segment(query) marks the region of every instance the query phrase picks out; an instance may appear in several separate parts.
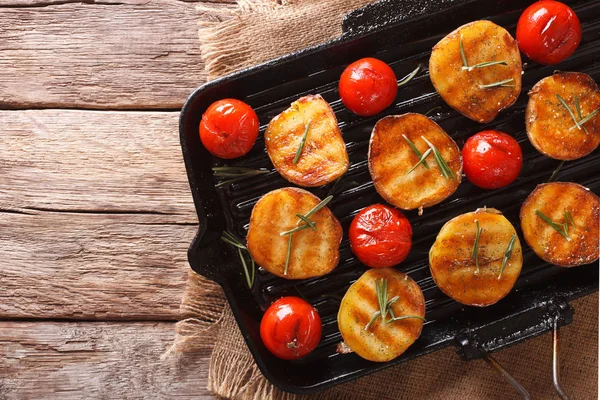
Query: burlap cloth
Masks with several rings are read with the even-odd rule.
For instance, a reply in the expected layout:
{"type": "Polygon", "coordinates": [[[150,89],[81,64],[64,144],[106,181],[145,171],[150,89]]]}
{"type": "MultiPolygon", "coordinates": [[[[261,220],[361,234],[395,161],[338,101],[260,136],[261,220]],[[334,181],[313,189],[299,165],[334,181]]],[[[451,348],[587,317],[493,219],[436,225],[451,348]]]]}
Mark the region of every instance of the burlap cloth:
{"type": "MultiPolygon", "coordinates": [[[[362,399],[519,399],[519,395],[493,370],[482,361],[462,362],[452,347],[310,396],[293,396],[277,390],[264,378],[253,361],[220,289],[217,285],[190,272],[188,283],[181,306],[183,312],[188,318],[178,323],[176,341],[169,353],[177,353],[184,358],[186,352],[212,350],[207,388],[219,396],[234,399],[362,399]]],[[[300,0],[292,1],[254,0],[239,0],[237,7],[233,7],[216,16],[211,8],[211,21],[200,23],[201,48],[211,79],[341,35],[341,19],[345,13],[370,2],[365,0],[300,0]]],[[[597,399],[598,345],[598,294],[572,302],[576,312],[573,324],[561,330],[562,356],[562,384],[571,399],[597,399]]],[[[528,389],[534,399],[549,399],[556,398],[552,388],[551,371],[552,336],[547,334],[495,353],[496,359],[528,389]]],[[[199,5],[198,12],[205,13],[206,9],[199,5]]]]}

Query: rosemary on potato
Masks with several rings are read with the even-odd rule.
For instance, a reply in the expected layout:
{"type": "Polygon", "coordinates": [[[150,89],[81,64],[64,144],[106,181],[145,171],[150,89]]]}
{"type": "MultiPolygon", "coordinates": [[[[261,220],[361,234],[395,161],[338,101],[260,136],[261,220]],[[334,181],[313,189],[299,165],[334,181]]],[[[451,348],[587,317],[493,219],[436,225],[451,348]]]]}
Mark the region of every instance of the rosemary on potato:
{"type": "Polygon", "coordinates": [[[232,178],[220,182],[215,185],[217,188],[246,178],[252,176],[269,173],[271,171],[265,170],[259,170],[248,168],[242,167],[238,167],[225,166],[221,167],[213,167],[212,169],[214,177],[223,178],[232,178]]]}
{"type": "MultiPolygon", "coordinates": [[[[415,144],[404,134],[402,134],[402,136],[415,154],[420,158],[423,158],[423,154],[419,151],[415,144]]],[[[423,161],[422,162],[425,168],[429,169],[429,166],[427,162],[423,159],[423,161]]],[[[413,170],[411,169],[407,174],[411,172],[413,170]]],[[[416,166],[412,168],[416,168],[416,166]]],[[[421,161],[418,162],[421,163],[421,161]]]]}
{"type": "Polygon", "coordinates": [[[241,243],[234,235],[227,231],[224,231],[221,240],[233,246],[237,249],[238,255],[241,261],[246,279],[249,288],[252,289],[255,279],[255,262],[251,256],[246,246],[241,243]],[[247,252],[250,258],[251,262],[251,271],[248,270],[248,266],[244,255],[242,250],[247,252]]]}
{"type": "Polygon", "coordinates": [[[407,175],[411,173],[414,170],[421,164],[426,165],[426,159],[432,151],[432,149],[430,148],[423,154],[421,156],[418,162],[406,173],[407,175]]]}
{"type": "Polygon", "coordinates": [[[476,234],[474,243],[471,254],[471,258],[475,261],[476,266],[476,270],[475,274],[479,274],[479,246],[480,236],[482,232],[482,228],[480,228],[479,221],[475,219],[476,229],[476,234]]]}
{"type": "Polygon", "coordinates": [[[567,241],[571,241],[568,231],[570,225],[575,228],[575,225],[570,211],[566,210],[563,213],[563,219],[564,217],[563,223],[556,223],[553,221],[546,215],[537,209],[536,208],[535,212],[539,217],[551,227],[564,237],[567,241]]]}
{"type": "Polygon", "coordinates": [[[447,179],[457,180],[454,172],[450,168],[446,162],[437,148],[429,141],[423,136],[421,137],[428,145],[432,151],[436,162],[443,176],[447,179]]]}
{"type": "Polygon", "coordinates": [[[398,295],[389,300],[388,283],[387,279],[383,278],[380,280],[375,280],[375,285],[379,309],[378,311],[374,312],[370,320],[364,328],[364,330],[368,330],[377,319],[381,318],[382,322],[386,324],[401,320],[414,318],[426,321],[422,316],[402,316],[396,317],[391,306],[400,299],[398,295]],[[388,313],[391,318],[386,320],[388,313]]]}
{"type": "Polygon", "coordinates": [[[504,270],[509,259],[511,258],[517,236],[516,234],[513,234],[509,242],[503,258],[500,271],[498,277],[499,281],[504,270]]]}
{"type": "Polygon", "coordinates": [[[292,163],[297,164],[301,156],[303,149],[304,149],[307,137],[312,120],[309,120],[305,127],[305,129],[301,140],[300,145],[296,152],[296,153],[292,163]]]}
{"type": "Polygon", "coordinates": [[[573,120],[575,124],[570,129],[578,128],[579,130],[583,130],[586,134],[590,133],[584,125],[587,122],[595,116],[600,112],[600,108],[595,110],[589,114],[585,117],[582,116],[581,109],[578,96],[574,96],[574,100],[577,116],[573,112],[569,106],[563,98],[558,94],[556,94],[557,99],[559,100],[562,106],[566,109],[573,120]]]}
{"type": "Polygon", "coordinates": [[[314,207],[310,211],[303,215],[299,213],[295,214],[299,219],[296,227],[290,230],[286,231],[280,233],[280,236],[288,235],[288,244],[286,254],[286,260],[284,270],[284,275],[287,275],[288,270],[290,261],[292,245],[293,235],[296,232],[306,229],[312,229],[316,232],[316,222],[310,220],[309,218],[317,212],[324,207],[332,200],[333,196],[331,195],[320,202],[314,207]],[[304,223],[301,225],[297,225],[301,223],[304,223]]]}
{"type": "Polygon", "coordinates": [[[469,66],[464,49],[463,40],[462,41],[463,35],[462,37],[462,33],[459,38],[459,44],[461,57],[463,64],[462,70],[472,71],[474,69],[479,68],[483,68],[496,65],[508,65],[507,61],[503,60],[499,61],[486,61],[470,66],[469,66]]]}
{"type": "Polygon", "coordinates": [[[479,85],[479,89],[485,89],[497,87],[514,87],[514,85],[508,83],[515,81],[514,80],[514,78],[511,78],[504,80],[487,84],[481,84],[479,85]]]}

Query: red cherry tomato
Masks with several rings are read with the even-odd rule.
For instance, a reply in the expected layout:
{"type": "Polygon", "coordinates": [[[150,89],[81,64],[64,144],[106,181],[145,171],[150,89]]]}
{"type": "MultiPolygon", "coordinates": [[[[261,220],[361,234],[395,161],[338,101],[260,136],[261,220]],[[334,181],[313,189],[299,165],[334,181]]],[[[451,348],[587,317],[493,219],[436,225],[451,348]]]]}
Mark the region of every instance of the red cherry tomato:
{"type": "Polygon", "coordinates": [[[345,106],[353,112],[361,116],[371,116],[380,112],[392,104],[396,96],[398,88],[395,74],[388,64],[374,58],[363,58],[349,65],[344,71],[341,76],[339,84],[339,91],[341,99],[345,106]]]}
{"type": "Polygon", "coordinates": [[[542,0],[529,6],[522,14],[518,22],[516,34],[519,49],[535,62],[546,65],[557,64],[571,55],[580,44],[582,31],[579,19],[572,9],[559,1],[542,0]]]}
{"type": "Polygon", "coordinates": [[[377,268],[391,267],[401,262],[408,256],[412,243],[412,228],[408,220],[401,211],[381,204],[375,204],[360,211],[353,219],[349,231],[349,237],[352,250],[362,263],[370,267],[377,268]]]}
{"type": "Polygon", "coordinates": [[[321,339],[322,325],[320,317],[316,309],[303,299],[297,297],[289,296],[275,301],[266,311],[261,321],[260,332],[262,340],[269,351],[279,358],[287,360],[297,359],[305,356],[316,348],[321,339]]]}
{"type": "Polygon", "coordinates": [[[218,157],[228,159],[239,157],[248,153],[252,147],[257,137],[259,128],[259,123],[258,118],[254,110],[247,104],[239,100],[233,99],[222,99],[211,104],[202,117],[199,130],[202,143],[209,152],[218,157]]]}
{"type": "Polygon", "coordinates": [[[503,187],[513,182],[519,174],[522,166],[522,151],[517,141],[512,137],[502,132],[493,130],[486,130],[478,133],[467,140],[462,150],[463,164],[463,168],[467,178],[475,185],[485,189],[493,189],[503,187]]]}

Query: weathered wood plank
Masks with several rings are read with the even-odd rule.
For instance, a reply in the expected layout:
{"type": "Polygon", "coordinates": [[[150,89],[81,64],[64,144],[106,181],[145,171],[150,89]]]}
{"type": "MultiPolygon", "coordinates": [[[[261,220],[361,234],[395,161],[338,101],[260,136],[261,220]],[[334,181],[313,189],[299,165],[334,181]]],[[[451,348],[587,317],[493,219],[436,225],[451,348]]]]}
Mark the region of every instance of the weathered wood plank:
{"type": "Polygon", "coordinates": [[[172,341],[174,333],[173,323],[134,323],[124,324],[102,323],[37,323],[0,321],[0,398],[8,400],[25,399],[163,399],[174,398],[213,399],[206,389],[208,370],[208,354],[197,353],[181,359],[170,357],[163,360],[159,358],[172,341]]]}
{"type": "Polygon", "coordinates": [[[156,215],[55,213],[31,211],[32,214],[0,213],[0,318],[31,318],[177,320],[184,317],[178,312],[188,270],[186,250],[196,231],[195,225],[179,225],[177,216],[156,215]]]}
{"type": "Polygon", "coordinates": [[[179,109],[191,91],[207,80],[200,54],[197,26],[198,18],[213,18],[209,9],[221,10],[234,5],[218,2],[206,2],[209,11],[199,15],[195,10],[195,3],[173,0],[87,0],[71,3],[61,0],[0,0],[0,108],[41,108],[146,109],[179,109]]]}
{"type": "Polygon", "coordinates": [[[178,133],[178,112],[109,112],[62,110],[25,111],[0,111],[0,124],[2,131],[0,138],[0,210],[35,208],[39,209],[165,213],[182,215],[178,222],[195,222],[196,218],[180,148],[178,133]]]}

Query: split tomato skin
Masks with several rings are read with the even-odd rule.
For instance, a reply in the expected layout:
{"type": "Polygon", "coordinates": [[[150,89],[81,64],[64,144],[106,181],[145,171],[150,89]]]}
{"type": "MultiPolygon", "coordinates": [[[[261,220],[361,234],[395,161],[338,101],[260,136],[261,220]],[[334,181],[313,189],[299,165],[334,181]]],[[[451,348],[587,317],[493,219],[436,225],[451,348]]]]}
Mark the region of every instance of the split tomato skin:
{"type": "Polygon", "coordinates": [[[479,187],[486,189],[494,189],[506,186],[514,181],[518,176],[522,167],[522,151],[520,146],[516,140],[511,136],[500,131],[492,130],[487,130],[478,133],[467,140],[462,150],[463,164],[463,169],[467,178],[474,184],[479,187]]]}
{"type": "Polygon", "coordinates": [[[396,77],[391,67],[383,61],[373,58],[363,58],[349,65],[343,72],[340,78],[339,89],[341,100],[348,109],[359,116],[372,116],[379,113],[392,104],[397,94],[398,88],[396,77]]]}
{"type": "Polygon", "coordinates": [[[383,268],[393,266],[403,261],[408,255],[412,246],[412,228],[408,220],[401,211],[381,204],[376,204],[367,207],[360,211],[352,220],[349,231],[350,242],[352,250],[362,263],[372,268],[383,268]]]}
{"type": "Polygon", "coordinates": [[[547,65],[557,64],[571,55],[576,50],[580,43],[582,33],[580,21],[574,11],[569,7],[561,2],[550,0],[542,0],[531,5],[523,12],[518,22],[516,34],[518,45],[521,51],[534,61],[540,64],[547,65]]]}
{"type": "Polygon", "coordinates": [[[286,360],[293,360],[304,357],[314,350],[320,342],[322,330],[321,318],[315,308],[303,299],[292,296],[283,297],[272,303],[263,316],[260,327],[261,339],[269,351],[279,358],[286,360]]]}
{"type": "Polygon", "coordinates": [[[222,99],[211,104],[203,115],[200,124],[199,131],[201,140],[204,146],[211,154],[224,159],[230,159],[239,157],[248,153],[254,144],[258,135],[259,127],[259,122],[258,117],[254,110],[248,104],[236,99],[222,99]]]}

